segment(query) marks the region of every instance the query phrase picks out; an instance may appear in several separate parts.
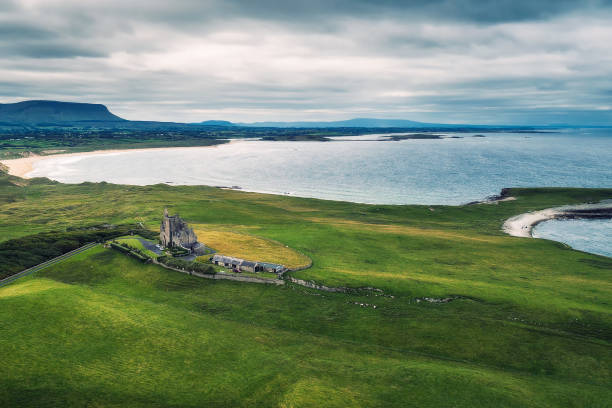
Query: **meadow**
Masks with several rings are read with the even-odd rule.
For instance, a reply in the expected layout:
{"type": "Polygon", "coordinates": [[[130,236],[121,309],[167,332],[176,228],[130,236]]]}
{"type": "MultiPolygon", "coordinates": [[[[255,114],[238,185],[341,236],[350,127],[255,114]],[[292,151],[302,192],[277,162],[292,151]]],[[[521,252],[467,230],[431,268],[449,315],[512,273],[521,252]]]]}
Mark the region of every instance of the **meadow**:
{"type": "Polygon", "coordinates": [[[158,255],[151,251],[145,248],[140,240],[141,236],[127,236],[123,237],[120,237],[115,240],[116,242],[129,248],[133,248],[138,250],[142,252],[146,256],[153,259],[157,258],[158,255]]]}
{"type": "Polygon", "coordinates": [[[252,239],[254,251],[287,250],[287,257],[302,254],[313,260],[313,266],[291,275],[331,286],[376,287],[385,292],[327,293],[288,284],[283,287],[201,279],[150,265],[99,246],[0,289],[0,344],[4,357],[0,391],[0,406],[153,406],[414,407],[607,407],[612,405],[612,304],[611,259],[573,250],[553,241],[508,237],[499,230],[504,220],[513,215],[546,207],[612,198],[612,189],[512,189],[515,200],[497,204],[462,206],[399,206],[369,205],[240,192],[207,187],[131,186],[91,183],[64,185],[43,179],[23,180],[4,175],[0,176],[0,236],[3,241],[88,225],[141,223],[151,230],[158,229],[163,207],[169,207],[220,247],[225,233],[229,249],[252,239]],[[449,303],[429,303],[422,298],[455,298],[449,303]]]}
{"type": "Polygon", "coordinates": [[[221,254],[248,260],[281,264],[291,269],[302,268],[307,267],[311,262],[308,257],[277,241],[260,237],[245,233],[239,233],[227,230],[218,230],[210,225],[193,224],[194,231],[201,241],[221,254]]]}

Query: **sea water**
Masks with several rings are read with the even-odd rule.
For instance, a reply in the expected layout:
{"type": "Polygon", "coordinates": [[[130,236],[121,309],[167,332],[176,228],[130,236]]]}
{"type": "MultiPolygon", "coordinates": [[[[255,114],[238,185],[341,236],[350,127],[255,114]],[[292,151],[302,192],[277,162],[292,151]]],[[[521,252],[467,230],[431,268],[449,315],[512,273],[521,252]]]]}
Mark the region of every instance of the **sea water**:
{"type": "MultiPolygon", "coordinates": [[[[176,185],[238,186],[245,190],[317,198],[381,204],[438,204],[457,205],[496,194],[504,187],[528,187],[547,186],[570,187],[612,187],[612,129],[586,129],[582,130],[567,130],[557,133],[486,133],[484,137],[475,137],[474,133],[444,133],[449,138],[425,140],[381,141],[381,135],[336,138],[330,142],[299,142],[239,141],[219,146],[137,151],[66,157],[50,157],[36,163],[30,177],[43,176],[66,183],[95,182],[105,181],[115,183],[142,185],[161,183],[176,185]]],[[[576,221],[547,221],[536,228],[536,236],[562,241],[578,249],[611,256],[612,229],[609,221],[576,221]]]]}
{"type": "Polygon", "coordinates": [[[533,231],[533,236],[537,238],[543,238],[563,242],[575,249],[598,254],[603,256],[612,257],[612,220],[608,219],[572,219],[570,220],[552,220],[541,223],[536,226],[533,231]]]}
{"type": "Polygon", "coordinates": [[[50,157],[36,163],[30,177],[43,176],[66,183],[78,183],[86,181],[143,185],[161,183],[185,185],[240,186],[243,190],[347,201],[383,204],[461,204],[495,194],[505,187],[563,186],[572,187],[612,187],[612,129],[567,130],[560,133],[486,133],[485,138],[463,133],[444,133],[450,138],[429,140],[380,141],[374,136],[337,138],[329,142],[240,141],[218,146],[124,152],[86,156],[50,157]]]}

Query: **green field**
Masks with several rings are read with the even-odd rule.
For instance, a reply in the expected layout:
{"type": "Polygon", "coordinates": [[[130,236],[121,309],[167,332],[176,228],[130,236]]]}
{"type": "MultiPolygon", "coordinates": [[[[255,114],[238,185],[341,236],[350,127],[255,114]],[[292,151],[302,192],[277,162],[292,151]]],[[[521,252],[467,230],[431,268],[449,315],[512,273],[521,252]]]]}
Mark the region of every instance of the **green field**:
{"type": "Polygon", "coordinates": [[[204,187],[132,186],[87,183],[70,185],[1,176],[0,185],[0,240],[5,240],[85,225],[142,223],[153,230],[158,227],[164,205],[200,228],[246,234],[279,242],[312,258],[313,267],[292,275],[332,286],[381,287],[387,296],[375,296],[375,292],[336,295],[287,284],[283,287],[202,279],[164,269],[99,246],[0,289],[0,346],[3,351],[0,406],[185,407],[219,406],[272,407],[612,407],[612,259],[572,250],[556,242],[508,237],[499,230],[503,221],[514,214],[553,206],[612,198],[612,190],[562,189],[513,189],[516,200],[493,205],[450,207],[368,205],[248,193],[204,187]],[[417,302],[421,297],[459,297],[450,303],[417,302]]]}
{"type": "Polygon", "coordinates": [[[145,255],[155,260],[158,256],[157,254],[145,248],[139,238],[143,238],[138,236],[126,236],[124,237],[120,237],[114,240],[120,244],[125,245],[130,248],[138,249],[145,255]]]}

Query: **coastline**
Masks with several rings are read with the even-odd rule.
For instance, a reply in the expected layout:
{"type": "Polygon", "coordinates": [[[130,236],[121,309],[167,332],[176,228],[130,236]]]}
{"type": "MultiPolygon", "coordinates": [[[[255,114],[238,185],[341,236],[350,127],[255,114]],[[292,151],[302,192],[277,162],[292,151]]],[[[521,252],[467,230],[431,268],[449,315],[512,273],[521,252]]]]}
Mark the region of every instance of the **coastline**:
{"type": "Polygon", "coordinates": [[[489,204],[496,204],[507,201],[512,201],[516,200],[516,197],[510,196],[510,188],[502,188],[500,194],[496,195],[488,196],[481,200],[473,201],[463,204],[462,205],[468,206],[472,205],[489,204]]]}
{"type": "Polygon", "coordinates": [[[504,222],[502,229],[504,232],[512,236],[519,237],[533,238],[532,232],[534,227],[538,224],[542,222],[554,219],[563,219],[580,218],[584,219],[603,218],[612,218],[612,200],[606,200],[606,201],[598,203],[557,207],[526,213],[511,217],[504,222]]]}
{"type": "MultiPolygon", "coordinates": [[[[117,149],[99,150],[80,152],[64,153],[44,155],[40,155],[30,152],[29,156],[20,158],[0,160],[0,163],[8,168],[8,174],[14,176],[26,179],[31,178],[28,176],[34,169],[34,164],[38,162],[49,158],[66,157],[75,157],[99,155],[114,154],[128,152],[136,152],[147,151],[184,149],[203,148],[211,148],[221,146],[218,144],[213,145],[201,146],[158,147],[148,148],[137,148],[117,149]]],[[[235,143],[240,140],[230,139],[228,143],[235,143]]]]}

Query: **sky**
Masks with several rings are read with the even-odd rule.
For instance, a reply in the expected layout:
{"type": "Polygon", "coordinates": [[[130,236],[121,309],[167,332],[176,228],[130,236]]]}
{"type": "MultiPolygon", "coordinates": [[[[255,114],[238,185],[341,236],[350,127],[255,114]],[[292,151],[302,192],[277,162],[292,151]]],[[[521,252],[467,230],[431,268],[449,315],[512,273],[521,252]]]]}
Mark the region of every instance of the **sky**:
{"type": "Polygon", "coordinates": [[[437,123],[498,124],[559,124],[612,125],[612,0],[417,0],[413,1],[367,0],[103,0],[0,0],[0,103],[34,99],[103,103],[114,113],[127,119],[191,122],[219,119],[241,122],[307,120],[339,120],[357,117],[395,118],[437,123]]]}

